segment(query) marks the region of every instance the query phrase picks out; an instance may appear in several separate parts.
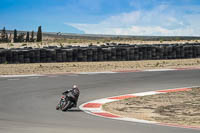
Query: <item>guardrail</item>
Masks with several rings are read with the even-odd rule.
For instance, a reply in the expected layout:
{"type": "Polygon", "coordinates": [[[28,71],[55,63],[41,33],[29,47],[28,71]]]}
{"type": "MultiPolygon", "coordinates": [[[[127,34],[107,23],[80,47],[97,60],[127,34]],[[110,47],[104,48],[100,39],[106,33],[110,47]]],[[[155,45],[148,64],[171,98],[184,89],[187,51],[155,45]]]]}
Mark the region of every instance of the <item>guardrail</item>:
{"type": "Polygon", "coordinates": [[[120,45],[112,44],[107,45],[95,46],[82,47],[78,46],[74,47],[70,46],[62,48],[54,47],[49,47],[38,49],[39,48],[32,49],[34,48],[12,49],[0,49],[0,63],[31,63],[60,62],[84,62],[89,61],[87,62],[96,61],[130,61],[139,60],[172,59],[177,59],[196,58],[200,58],[200,44],[173,44],[151,45],[128,45],[118,44],[120,45]]]}

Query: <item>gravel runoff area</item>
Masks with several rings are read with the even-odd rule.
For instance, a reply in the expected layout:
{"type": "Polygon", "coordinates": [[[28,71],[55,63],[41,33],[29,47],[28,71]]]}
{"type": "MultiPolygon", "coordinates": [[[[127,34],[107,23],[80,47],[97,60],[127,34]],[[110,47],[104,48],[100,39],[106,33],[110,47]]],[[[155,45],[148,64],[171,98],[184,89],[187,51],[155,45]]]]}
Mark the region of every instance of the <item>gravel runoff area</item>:
{"type": "Polygon", "coordinates": [[[140,97],[131,98],[114,102],[108,103],[104,105],[103,104],[103,109],[114,114],[121,115],[119,116],[129,117],[146,120],[155,121],[163,123],[174,124],[178,124],[184,126],[191,126],[200,127],[200,88],[196,87],[191,89],[187,91],[177,92],[173,92],[162,94],[153,95],[140,97]]]}
{"type": "Polygon", "coordinates": [[[0,64],[0,75],[6,75],[27,74],[52,74],[76,72],[96,72],[117,71],[124,71],[135,70],[154,69],[175,68],[176,68],[196,67],[200,68],[200,58],[196,59],[191,59],[171,60],[157,60],[137,61],[123,61],[103,62],[78,62],[58,63],[42,63],[22,64],[0,64]]]}

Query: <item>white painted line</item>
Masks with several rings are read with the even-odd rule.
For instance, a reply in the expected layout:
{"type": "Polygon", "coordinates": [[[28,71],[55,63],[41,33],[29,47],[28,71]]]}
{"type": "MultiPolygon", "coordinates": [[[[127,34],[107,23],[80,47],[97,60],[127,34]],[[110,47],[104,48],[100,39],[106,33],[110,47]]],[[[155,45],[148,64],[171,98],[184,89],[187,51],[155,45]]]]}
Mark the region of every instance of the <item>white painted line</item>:
{"type": "Polygon", "coordinates": [[[15,77],[31,77],[38,76],[42,76],[44,75],[33,74],[31,75],[0,75],[0,77],[7,78],[12,77],[10,78],[15,77]]]}
{"type": "Polygon", "coordinates": [[[38,79],[40,77],[29,77],[29,79],[38,79]]]}
{"type": "Polygon", "coordinates": [[[20,79],[18,79],[7,79],[11,81],[18,80],[20,79]]]}
{"type": "Polygon", "coordinates": [[[48,76],[46,77],[52,78],[59,77],[57,76],[48,76]]]}
{"type": "MultiPolygon", "coordinates": [[[[139,72],[137,71],[142,72],[154,72],[165,71],[169,71],[184,70],[191,70],[200,69],[200,68],[185,68],[183,69],[179,68],[176,68],[172,69],[155,69],[139,70],[128,70],[131,72],[139,72]]],[[[129,72],[125,70],[124,72],[122,71],[116,72],[112,71],[100,72],[82,72],[78,73],[78,72],[73,74],[69,73],[72,75],[67,74],[67,75],[72,76],[78,76],[78,74],[84,74],[82,75],[87,74],[87,75],[100,74],[108,74],[121,73],[125,73],[129,72]]],[[[1,77],[3,78],[7,78],[12,77],[10,78],[15,77],[27,77],[42,76],[46,76],[44,75],[36,74],[33,74],[29,75],[0,75],[0,79],[1,77]]],[[[47,73],[46,77],[48,75],[47,73]]],[[[48,77],[50,77],[49,75],[48,77]]]]}
{"type": "Polygon", "coordinates": [[[76,77],[79,75],[77,74],[71,74],[66,76],[71,76],[74,77],[72,76],[76,77]]]}

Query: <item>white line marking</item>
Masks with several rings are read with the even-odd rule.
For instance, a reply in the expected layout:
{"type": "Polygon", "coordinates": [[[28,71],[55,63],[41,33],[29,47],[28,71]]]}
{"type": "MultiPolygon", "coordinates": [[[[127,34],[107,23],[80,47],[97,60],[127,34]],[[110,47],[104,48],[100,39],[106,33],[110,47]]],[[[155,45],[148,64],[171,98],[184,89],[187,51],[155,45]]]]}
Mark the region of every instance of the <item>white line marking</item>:
{"type": "Polygon", "coordinates": [[[40,77],[31,77],[28,79],[38,79],[40,77]]]}
{"type": "Polygon", "coordinates": [[[72,74],[70,75],[66,75],[69,76],[74,76],[75,77],[79,75],[76,74],[72,74]]]}
{"type": "Polygon", "coordinates": [[[42,75],[33,74],[31,75],[0,75],[0,77],[6,78],[19,77],[31,77],[40,76],[44,76],[42,75]]]}
{"type": "Polygon", "coordinates": [[[59,76],[46,76],[50,78],[55,78],[59,76]]]}
{"type": "Polygon", "coordinates": [[[20,80],[18,79],[7,79],[12,81],[15,80],[20,80]]]}

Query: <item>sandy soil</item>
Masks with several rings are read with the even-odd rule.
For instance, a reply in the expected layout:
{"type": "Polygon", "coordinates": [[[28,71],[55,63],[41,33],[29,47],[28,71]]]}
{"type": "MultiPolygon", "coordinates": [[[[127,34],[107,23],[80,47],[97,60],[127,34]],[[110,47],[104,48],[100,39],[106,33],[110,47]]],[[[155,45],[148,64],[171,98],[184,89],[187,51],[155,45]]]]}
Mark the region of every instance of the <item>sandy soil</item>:
{"type": "Polygon", "coordinates": [[[200,88],[194,88],[188,91],[178,92],[174,92],[149,96],[131,98],[119,101],[106,104],[103,107],[103,109],[109,112],[123,116],[127,117],[131,117],[141,119],[162,122],[172,124],[179,124],[185,126],[195,126],[200,127],[200,88]]]}
{"type": "Polygon", "coordinates": [[[197,59],[193,59],[173,60],[161,60],[135,61],[131,61],[111,62],[80,62],[60,63],[44,63],[24,64],[0,64],[0,75],[6,75],[25,74],[52,74],[57,73],[78,72],[95,72],[116,71],[136,70],[151,69],[172,68],[176,68],[195,67],[200,68],[200,60],[199,58],[197,59]]]}

